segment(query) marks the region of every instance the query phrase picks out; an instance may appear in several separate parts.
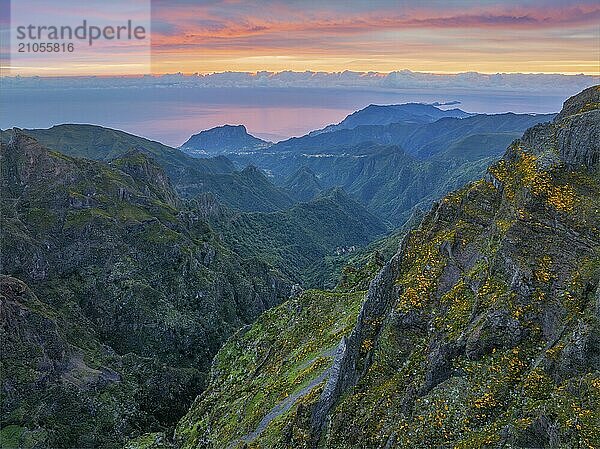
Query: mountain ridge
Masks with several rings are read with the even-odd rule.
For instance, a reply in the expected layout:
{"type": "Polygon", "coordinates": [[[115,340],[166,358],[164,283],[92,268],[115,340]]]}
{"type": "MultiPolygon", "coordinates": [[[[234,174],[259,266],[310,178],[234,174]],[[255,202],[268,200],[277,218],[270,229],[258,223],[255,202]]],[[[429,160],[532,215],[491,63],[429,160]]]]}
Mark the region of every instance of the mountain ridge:
{"type": "MultiPolygon", "coordinates": [[[[94,125],[67,124],[54,126],[48,129],[36,129],[22,130],[27,134],[37,139],[45,146],[68,156],[81,157],[93,160],[109,162],[133,151],[144,153],[155,161],[166,173],[178,194],[184,198],[191,198],[212,189],[223,202],[243,210],[252,210],[271,211],[290,206],[292,201],[283,190],[275,186],[265,177],[253,176],[251,172],[238,171],[234,163],[221,154],[210,158],[195,158],[169,146],[124,132],[94,125]],[[253,186],[254,181],[259,185],[253,186]]],[[[10,131],[3,131],[1,135],[5,139],[10,131]]]]}
{"type": "MultiPolygon", "coordinates": [[[[506,114],[477,114],[462,118],[447,117],[431,122],[417,124],[400,122],[387,125],[360,125],[352,129],[342,129],[278,142],[266,150],[227,155],[239,165],[254,164],[269,172],[274,182],[285,187],[291,177],[305,166],[314,173],[323,189],[340,186],[368,207],[371,212],[399,226],[411,215],[413,207],[429,207],[431,201],[460,186],[481,176],[494,158],[499,158],[506,147],[529,127],[551,119],[554,115],[506,114]],[[398,148],[396,155],[389,149],[393,147],[398,148]],[[373,171],[372,167],[380,167],[378,172],[373,171]]],[[[304,186],[296,184],[298,190],[315,191],[315,184],[313,177],[296,177],[295,182],[303,180],[308,183],[304,186]]]]}
{"type": "Polygon", "coordinates": [[[338,328],[328,316],[325,304],[322,317],[313,292],[280,306],[280,310],[312,308],[310,317],[289,318],[281,341],[271,332],[281,326],[277,316],[265,315],[244,334],[232,337],[215,360],[209,386],[178,425],[176,436],[178,447],[271,447],[292,448],[426,447],[452,445],[458,447],[593,447],[600,443],[597,427],[600,416],[600,240],[598,199],[600,192],[600,139],[600,86],[595,86],[568,100],[554,122],[534,126],[508,148],[502,159],[491,166],[486,177],[446,196],[432,207],[420,224],[406,235],[398,251],[371,282],[359,310],[348,307],[354,329],[342,331],[334,347],[329,332],[338,328]],[[311,348],[298,353],[286,344],[309,322],[317,331],[303,342],[311,348]],[[211,405],[222,399],[243,407],[240,415],[211,405]],[[279,409],[286,397],[295,398],[293,404],[279,409]]]}
{"type": "Polygon", "coordinates": [[[432,122],[443,117],[465,118],[473,114],[457,109],[453,109],[443,110],[431,104],[419,103],[405,103],[403,104],[397,104],[383,105],[371,104],[361,109],[350,114],[338,124],[328,126],[320,130],[313,131],[308,135],[317,135],[325,132],[329,132],[342,129],[351,129],[359,125],[384,125],[401,122],[419,124],[432,122]]]}

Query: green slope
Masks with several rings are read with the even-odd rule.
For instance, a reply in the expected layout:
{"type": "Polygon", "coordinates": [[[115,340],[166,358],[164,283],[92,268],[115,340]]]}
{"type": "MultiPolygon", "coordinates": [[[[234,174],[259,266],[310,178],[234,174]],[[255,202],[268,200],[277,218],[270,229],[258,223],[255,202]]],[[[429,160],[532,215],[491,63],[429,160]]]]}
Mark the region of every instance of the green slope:
{"type": "Polygon", "coordinates": [[[254,256],[275,267],[293,281],[307,287],[334,286],[341,267],[329,264],[329,260],[342,253],[351,252],[363,247],[388,230],[384,223],[368,212],[340,189],[334,189],[309,202],[297,204],[286,210],[270,213],[259,213],[227,214],[211,221],[214,228],[223,234],[225,240],[231,243],[236,252],[243,256],[254,256]]]}
{"type": "Polygon", "coordinates": [[[2,322],[7,335],[19,331],[18,338],[29,344],[38,340],[35,335],[49,326],[58,327],[60,344],[69,350],[64,354],[60,351],[26,362],[27,350],[17,341],[5,350],[15,357],[3,360],[2,426],[17,426],[44,434],[43,447],[115,447],[120,440],[142,430],[163,430],[172,425],[203,386],[203,378],[216,351],[227,336],[288,296],[290,284],[270,267],[251,257],[241,258],[224,244],[201,216],[202,211],[189,208],[178,199],[163,171],[142,152],[130,152],[108,164],[68,156],[47,150],[27,135],[16,130],[0,152],[2,171],[0,272],[25,281],[47,308],[39,312],[56,324],[32,321],[21,329],[9,319],[2,322]],[[96,381],[97,371],[110,373],[109,379],[96,381]],[[84,376],[84,380],[71,380],[71,376],[84,376]],[[127,381],[113,380],[120,376],[127,381]],[[82,373],[69,374],[74,369],[82,373]]]}
{"type": "Polygon", "coordinates": [[[208,158],[194,158],[177,149],[146,139],[120,131],[93,125],[73,124],[65,124],[46,129],[29,129],[24,132],[40,141],[42,145],[70,156],[108,162],[123,155],[132,150],[138,150],[151,157],[163,168],[179,195],[189,198],[201,193],[213,192],[228,206],[247,211],[273,211],[290,206],[292,201],[284,191],[276,187],[264,176],[260,176],[251,170],[236,171],[232,162],[223,156],[208,158]]]}
{"type": "Polygon", "coordinates": [[[201,173],[224,173],[231,172],[234,167],[226,158],[220,157],[208,159],[193,159],[175,148],[121,131],[95,125],[75,124],[64,124],[54,126],[48,129],[29,129],[24,132],[35,138],[43,145],[73,157],[81,157],[94,160],[109,161],[121,156],[132,148],[140,148],[153,157],[169,174],[176,183],[176,171],[186,169],[195,170],[201,173]]]}
{"type": "Polygon", "coordinates": [[[272,212],[290,207],[294,202],[287,192],[273,184],[264,173],[251,165],[242,170],[230,173],[206,175],[202,177],[202,187],[198,190],[201,192],[214,194],[220,202],[232,208],[247,212],[272,212]]]}
{"type": "MultiPolygon", "coordinates": [[[[337,353],[296,384],[277,383],[277,379],[294,378],[296,345],[286,346],[288,339],[306,326],[303,316],[283,318],[286,328],[270,333],[279,317],[266,314],[242,336],[232,338],[218,356],[206,394],[199,397],[185,418],[179,423],[176,436],[181,447],[331,448],[528,447],[556,448],[597,447],[600,443],[600,290],[600,125],[600,86],[595,86],[568,100],[555,123],[532,127],[481,180],[445,197],[403,241],[400,249],[371,282],[352,330],[338,324],[326,313],[310,310],[316,337],[309,336],[311,354],[325,353],[332,345],[330,334],[340,331],[337,353]],[[262,382],[240,373],[237,368],[261,366],[262,382]],[[281,350],[272,357],[258,342],[265,341],[281,350]],[[235,402],[238,397],[246,399],[242,405],[235,402]],[[281,339],[272,339],[280,331],[281,339]]],[[[279,310],[294,309],[294,301],[281,305],[279,310]]]]}
{"type": "Polygon", "coordinates": [[[277,405],[293,399],[293,406],[314,400],[318,395],[319,388],[314,387],[314,380],[321,378],[331,364],[340,336],[349,332],[357,316],[364,292],[348,294],[307,291],[300,296],[266,313],[249,329],[242,330],[230,339],[216,357],[211,373],[211,386],[198,399],[195,406],[179,423],[175,437],[183,448],[209,447],[214,448],[226,448],[232,443],[241,446],[245,443],[253,444],[255,431],[266,424],[271,437],[261,436],[261,445],[274,445],[278,435],[283,435],[294,431],[286,425],[285,405],[279,410],[277,405]],[[268,421],[263,418],[271,413],[268,421]]]}

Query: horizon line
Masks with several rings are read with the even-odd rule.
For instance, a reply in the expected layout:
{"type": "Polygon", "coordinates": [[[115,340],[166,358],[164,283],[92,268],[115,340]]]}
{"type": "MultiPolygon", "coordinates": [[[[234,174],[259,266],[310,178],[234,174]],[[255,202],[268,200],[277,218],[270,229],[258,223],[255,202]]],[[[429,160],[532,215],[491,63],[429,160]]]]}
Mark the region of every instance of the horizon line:
{"type": "MultiPolygon", "coordinates": [[[[149,78],[178,75],[188,77],[196,76],[201,77],[226,74],[243,74],[255,76],[261,73],[266,73],[270,75],[277,75],[283,73],[307,73],[333,75],[347,73],[381,75],[386,76],[394,73],[398,73],[405,70],[394,70],[389,72],[361,71],[345,70],[337,72],[330,72],[311,70],[304,70],[300,71],[292,70],[282,70],[278,71],[262,70],[253,72],[249,71],[242,71],[227,70],[220,72],[177,72],[124,74],[120,73],[110,74],[102,74],[96,75],[92,74],[78,75],[74,74],[52,75],[47,74],[35,75],[24,75],[20,74],[10,75],[0,75],[0,79],[5,78],[45,78],[49,79],[58,78],[140,78],[149,77],[149,78]]],[[[600,78],[600,72],[580,72],[576,73],[570,72],[478,72],[474,71],[458,72],[418,72],[410,70],[411,73],[426,75],[449,76],[472,74],[492,76],[495,75],[516,75],[547,76],[556,75],[570,77],[583,76],[595,78],[600,78]]]]}
{"type": "MultiPolygon", "coordinates": [[[[312,70],[309,69],[305,70],[285,70],[275,71],[267,70],[245,71],[225,70],[221,71],[195,72],[173,72],[151,73],[127,74],[42,74],[26,75],[20,74],[0,75],[0,78],[131,78],[154,77],[170,76],[177,75],[189,77],[196,76],[208,76],[224,74],[245,74],[255,76],[262,73],[272,75],[287,73],[303,74],[308,73],[333,75],[346,73],[372,75],[380,75],[385,76],[396,73],[406,73],[430,75],[446,76],[470,74],[485,75],[537,75],[541,76],[556,75],[573,77],[578,76],[600,77],[600,71],[596,72],[516,72],[507,71],[499,72],[461,71],[456,72],[434,71],[415,71],[408,69],[400,69],[389,71],[362,71],[346,70],[334,71],[312,70]]],[[[10,69],[10,67],[3,67],[3,69],[10,69]]]]}

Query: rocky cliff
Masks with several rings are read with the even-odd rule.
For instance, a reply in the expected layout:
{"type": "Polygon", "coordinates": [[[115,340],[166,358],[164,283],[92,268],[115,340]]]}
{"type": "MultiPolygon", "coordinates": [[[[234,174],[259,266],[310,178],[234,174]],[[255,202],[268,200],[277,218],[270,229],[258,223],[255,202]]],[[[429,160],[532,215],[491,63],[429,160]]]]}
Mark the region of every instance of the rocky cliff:
{"type": "MultiPolygon", "coordinates": [[[[181,447],[375,448],[482,447],[570,448],[599,446],[600,406],[600,138],[600,86],[595,86],[568,100],[554,122],[533,127],[509,147],[503,158],[489,169],[485,178],[443,198],[404,240],[398,252],[371,282],[352,330],[339,326],[327,315],[314,314],[313,325],[341,332],[338,348],[331,350],[331,340],[310,334],[303,338],[313,353],[329,354],[319,371],[296,378],[298,365],[285,363],[296,355],[297,344],[276,354],[258,345],[276,318],[266,314],[242,337],[234,337],[218,358],[231,355],[227,365],[215,364],[207,393],[199,397],[176,431],[181,447]],[[234,371],[250,373],[260,367],[264,382],[250,382],[242,377],[236,384],[227,384],[234,371]],[[270,387],[270,379],[298,379],[281,390],[270,387]],[[224,393],[245,398],[244,403],[230,408],[224,393]]],[[[271,344],[284,345],[286,336],[302,321],[289,317],[287,333],[271,344]]]]}

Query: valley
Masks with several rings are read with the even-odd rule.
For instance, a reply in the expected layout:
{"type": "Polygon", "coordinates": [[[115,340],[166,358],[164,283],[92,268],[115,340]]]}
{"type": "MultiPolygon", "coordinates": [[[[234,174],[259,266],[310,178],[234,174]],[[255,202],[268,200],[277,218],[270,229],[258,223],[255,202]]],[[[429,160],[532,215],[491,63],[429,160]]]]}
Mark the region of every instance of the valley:
{"type": "Polygon", "coordinates": [[[251,136],[243,126],[224,126],[194,134],[180,149],[120,131],[93,125],[65,124],[46,129],[1,130],[0,285],[3,346],[2,371],[2,440],[8,447],[249,448],[425,447],[430,442],[450,441],[459,448],[490,444],[597,444],[598,364],[598,236],[599,88],[595,86],[568,100],[559,114],[475,114],[423,104],[367,106],[334,125],[275,144],[251,136]],[[577,420],[563,414],[565,406],[578,410],[577,420]]]}
{"type": "Polygon", "coordinates": [[[208,386],[176,428],[176,446],[185,448],[252,447],[308,448],[546,447],[553,448],[597,447],[600,442],[597,430],[600,419],[600,264],[599,168],[600,160],[600,86],[592,87],[567,100],[554,122],[533,126],[508,147],[501,159],[490,166],[482,178],[442,198],[405,236],[394,254],[368,284],[347,282],[331,293],[309,291],[262,315],[253,326],[233,336],[216,356],[208,386]]]}

